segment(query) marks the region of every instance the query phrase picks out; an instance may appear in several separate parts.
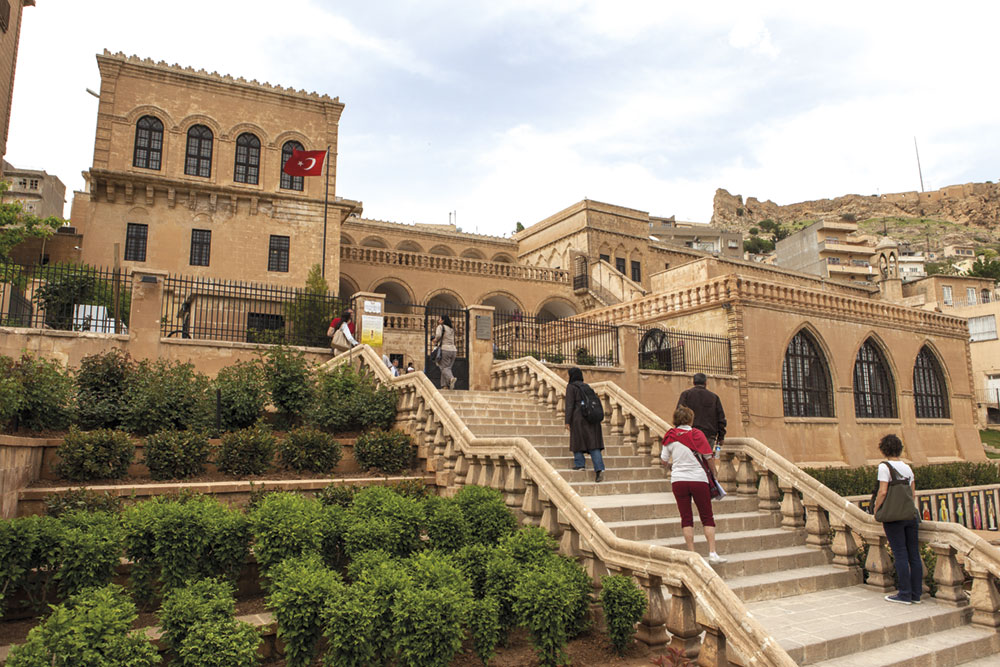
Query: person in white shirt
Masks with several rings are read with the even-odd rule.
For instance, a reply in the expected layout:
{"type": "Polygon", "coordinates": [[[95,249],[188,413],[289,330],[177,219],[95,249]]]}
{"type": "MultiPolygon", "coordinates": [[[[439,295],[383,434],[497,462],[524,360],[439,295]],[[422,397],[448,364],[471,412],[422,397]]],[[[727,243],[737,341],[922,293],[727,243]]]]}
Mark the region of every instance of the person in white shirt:
{"type": "MultiPolygon", "coordinates": [[[[920,553],[918,537],[919,520],[915,517],[911,519],[883,522],[883,528],[893,554],[898,580],[898,594],[884,596],[887,601],[904,604],[919,604],[922,592],[923,574],[923,565],[920,553]]],[[[915,485],[914,474],[910,466],[899,459],[903,449],[902,441],[895,434],[888,434],[879,441],[879,449],[887,460],[879,464],[877,475],[879,486],[872,513],[876,513],[887,497],[892,476],[889,466],[893,468],[897,476],[909,480],[910,497],[915,497],[915,485]]]]}

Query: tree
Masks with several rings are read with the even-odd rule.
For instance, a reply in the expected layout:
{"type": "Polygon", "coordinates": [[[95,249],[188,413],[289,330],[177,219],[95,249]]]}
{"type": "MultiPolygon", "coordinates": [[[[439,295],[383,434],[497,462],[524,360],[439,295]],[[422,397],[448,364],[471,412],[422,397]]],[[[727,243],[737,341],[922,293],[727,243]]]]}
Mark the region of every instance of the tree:
{"type": "Polygon", "coordinates": [[[986,258],[979,258],[973,264],[971,269],[967,275],[975,277],[989,278],[995,281],[1000,281],[1000,261],[986,258]]]}
{"type": "Polygon", "coordinates": [[[744,241],[744,251],[753,254],[765,254],[773,251],[775,248],[774,242],[759,236],[756,236],[744,241]]]}
{"type": "MultiPolygon", "coordinates": [[[[22,204],[16,200],[0,204],[0,259],[8,258],[10,250],[29,238],[45,238],[52,235],[58,228],[62,226],[64,221],[55,217],[42,219],[24,211],[22,204]]],[[[5,194],[9,189],[9,183],[0,181],[0,203],[5,194]]]]}
{"type": "Polygon", "coordinates": [[[325,334],[334,315],[335,300],[331,298],[328,287],[319,264],[314,264],[309,272],[304,290],[296,294],[293,300],[285,305],[285,317],[290,326],[289,335],[291,344],[308,346],[325,347],[330,344],[325,334]]]}
{"type": "Polygon", "coordinates": [[[523,231],[525,228],[523,224],[519,221],[516,224],[515,233],[523,231]]]}

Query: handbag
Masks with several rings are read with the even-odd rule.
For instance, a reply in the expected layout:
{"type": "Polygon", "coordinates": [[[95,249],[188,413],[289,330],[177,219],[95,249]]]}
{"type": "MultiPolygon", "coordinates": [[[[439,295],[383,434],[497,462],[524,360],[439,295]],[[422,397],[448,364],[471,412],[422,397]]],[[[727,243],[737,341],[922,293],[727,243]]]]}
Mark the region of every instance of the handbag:
{"type": "Polygon", "coordinates": [[[724,498],[727,494],[726,491],[722,488],[703,455],[695,452],[695,455],[702,467],[708,480],[710,497],[712,500],[724,498]]]}
{"type": "Polygon", "coordinates": [[[888,484],[888,489],[886,497],[874,516],[875,520],[881,522],[903,521],[919,518],[919,513],[914,502],[909,480],[901,476],[891,464],[884,462],[890,473],[891,478],[888,484]]]}
{"type": "Polygon", "coordinates": [[[440,345],[433,348],[430,354],[430,362],[437,364],[441,359],[442,355],[442,351],[440,345]]]}
{"type": "Polygon", "coordinates": [[[351,346],[342,328],[340,328],[333,336],[331,344],[334,349],[341,352],[350,349],[351,346]]]}

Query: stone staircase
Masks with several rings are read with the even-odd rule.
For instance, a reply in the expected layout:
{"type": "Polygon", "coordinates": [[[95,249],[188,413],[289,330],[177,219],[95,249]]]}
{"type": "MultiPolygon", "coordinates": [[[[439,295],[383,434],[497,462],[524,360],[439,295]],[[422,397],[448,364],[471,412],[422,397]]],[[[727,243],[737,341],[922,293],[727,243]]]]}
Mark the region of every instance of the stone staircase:
{"type": "MultiPolygon", "coordinates": [[[[925,596],[923,604],[904,606],[884,601],[884,593],[863,585],[861,570],[833,566],[831,550],[807,545],[805,529],[781,528],[781,513],[759,511],[757,497],[732,495],[713,504],[717,528],[717,549],[729,562],[713,567],[763,625],[798,664],[834,667],[903,666],[1000,665],[1000,633],[970,624],[971,608],[952,606],[925,596]]],[[[586,471],[574,471],[562,417],[523,393],[443,391],[443,395],[476,436],[522,436],[530,441],[614,533],[622,538],[676,548],[684,548],[679,516],[665,469],[652,466],[604,428],[606,471],[602,483],[595,483],[589,456],[586,471]]],[[[696,552],[707,556],[707,547],[696,518],[696,552]]],[[[741,659],[730,650],[730,660],[739,663],[741,659]]]]}

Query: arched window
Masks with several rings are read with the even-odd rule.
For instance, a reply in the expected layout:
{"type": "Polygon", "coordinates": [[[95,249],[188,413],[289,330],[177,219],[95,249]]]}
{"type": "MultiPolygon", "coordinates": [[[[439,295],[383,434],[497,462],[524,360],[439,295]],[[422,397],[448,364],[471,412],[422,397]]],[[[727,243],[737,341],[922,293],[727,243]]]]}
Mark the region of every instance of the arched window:
{"type": "Polygon", "coordinates": [[[136,125],[133,165],[142,168],[159,170],[161,165],[163,134],[163,123],[155,117],[146,115],[140,118],[136,125]]]}
{"type": "MultiPolygon", "coordinates": [[[[304,191],[304,177],[300,176],[292,176],[285,173],[282,168],[280,179],[280,188],[300,191],[304,191]]],[[[281,163],[283,168],[288,159],[290,159],[294,150],[304,151],[302,144],[296,141],[287,141],[282,148],[282,158],[281,163]]]]}
{"type": "Polygon", "coordinates": [[[209,128],[203,125],[194,125],[187,131],[187,141],[185,167],[184,174],[207,178],[211,176],[211,168],[213,145],[213,133],[209,128]]]}
{"type": "Polygon", "coordinates": [[[237,137],[235,162],[234,181],[241,183],[258,184],[259,178],[260,156],[260,140],[254,134],[244,133],[237,137]]]}
{"type": "Polygon", "coordinates": [[[950,417],[950,413],[947,389],[941,364],[929,347],[923,346],[916,358],[913,374],[914,398],[917,418],[934,418],[945,419],[950,417]]]}
{"type": "Polygon", "coordinates": [[[787,347],[782,367],[782,384],[784,415],[791,417],[834,417],[830,376],[827,364],[816,341],[808,331],[802,329],[792,339],[787,347]]]}
{"type": "Polygon", "coordinates": [[[868,339],[859,349],[854,368],[854,394],[856,414],[857,418],[896,418],[897,414],[894,382],[887,362],[882,352],[872,339],[868,339]]]}

